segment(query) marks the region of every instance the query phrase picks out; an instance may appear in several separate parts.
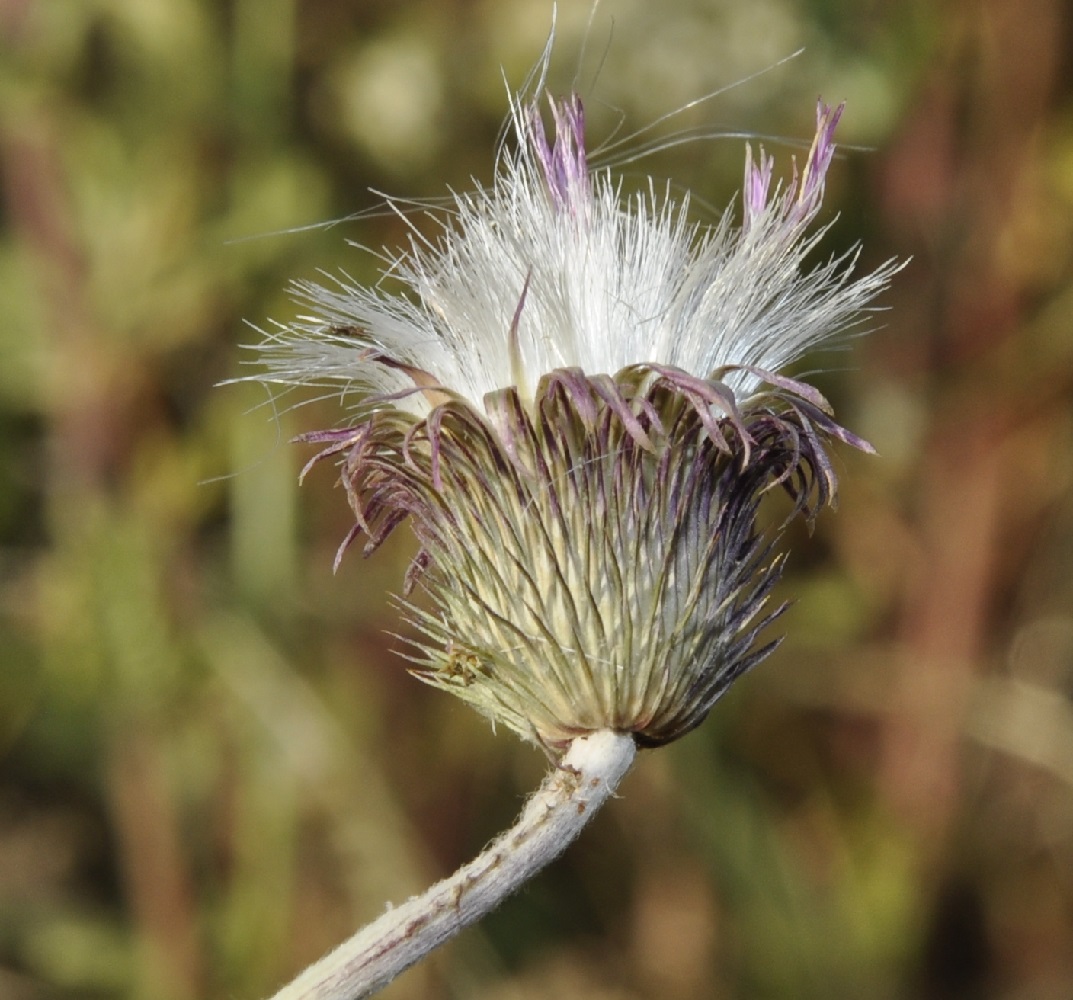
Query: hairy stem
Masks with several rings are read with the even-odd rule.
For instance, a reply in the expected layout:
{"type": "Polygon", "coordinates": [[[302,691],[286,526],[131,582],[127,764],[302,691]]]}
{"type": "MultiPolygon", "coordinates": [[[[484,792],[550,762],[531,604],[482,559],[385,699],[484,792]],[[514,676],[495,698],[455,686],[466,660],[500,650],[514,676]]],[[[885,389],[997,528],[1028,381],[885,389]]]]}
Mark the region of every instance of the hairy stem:
{"type": "Polygon", "coordinates": [[[487,913],[561,853],[614,791],[632,763],[637,749],[631,734],[602,730],[574,740],[564,757],[527,802],[515,824],[492,842],[478,857],[416,897],[392,908],[306,970],[274,996],[271,1000],[355,1000],[370,996],[439,945],[487,913]]]}

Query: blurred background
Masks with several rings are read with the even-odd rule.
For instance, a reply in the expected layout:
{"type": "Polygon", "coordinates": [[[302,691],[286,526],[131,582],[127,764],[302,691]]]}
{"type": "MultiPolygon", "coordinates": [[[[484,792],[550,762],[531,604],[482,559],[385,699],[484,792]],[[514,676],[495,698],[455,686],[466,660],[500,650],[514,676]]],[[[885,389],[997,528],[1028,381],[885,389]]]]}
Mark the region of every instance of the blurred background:
{"type": "MultiPolygon", "coordinates": [[[[308,452],[287,439],[340,419],[330,404],[275,414],[256,386],[214,387],[244,373],[258,325],[295,318],[287,282],[341,269],[374,281],[377,260],[346,243],[399,246],[406,228],[389,214],[315,227],[380,205],[376,191],[423,198],[489,181],[508,82],[520,85],[549,32],[550,0],[0,0],[0,996],[9,1000],[255,1000],[366,921],[471,857],[511,819],[546,767],[541,754],[405,674],[391,598],[413,549],[405,530],[366,563],[353,551],[333,578],[332,556],[350,521],[330,467],[295,483],[308,452]]],[[[594,139],[631,129],[805,48],[804,54],[656,129],[698,126],[736,136],[677,147],[624,168],[628,185],[649,172],[695,192],[697,218],[714,219],[740,188],[744,132],[762,136],[784,172],[811,136],[816,95],[849,102],[829,183],[827,254],[863,241],[862,267],[907,258],[874,333],[813,361],[844,422],[877,445],[879,459],[841,451],[842,510],[792,538],[784,647],[733,690],[703,727],[671,748],[644,754],[614,801],[562,860],[496,914],[389,987],[389,1000],[951,998],[1070,1000],[1073,983],[1073,15],[1062,0],[605,0],[584,49],[590,4],[561,0],[553,84],[585,97],[594,139]]]]}

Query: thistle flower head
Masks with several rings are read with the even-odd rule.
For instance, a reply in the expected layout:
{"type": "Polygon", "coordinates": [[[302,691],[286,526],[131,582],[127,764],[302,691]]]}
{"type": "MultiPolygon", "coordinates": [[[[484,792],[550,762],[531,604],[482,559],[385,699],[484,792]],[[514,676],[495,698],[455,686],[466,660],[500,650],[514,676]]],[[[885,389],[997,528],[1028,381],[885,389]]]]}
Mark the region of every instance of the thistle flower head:
{"type": "Polygon", "coordinates": [[[422,546],[407,576],[407,590],[419,581],[431,600],[405,607],[422,635],[414,654],[417,676],[454,693],[523,736],[555,748],[597,728],[631,732],[645,746],[671,741],[697,725],[732,681],[773,648],[758,644],[759,632],[783,609],[767,602],[782,563],[756,519],[762,494],[778,485],[808,519],[835,498],[836,480],[827,452],[831,439],[869,447],[837,424],[821,394],[781,372],[811,347],[853,326],[894,269],[854,278],[855,252],[804,271],[803,260],[825,232],[810,229],[821,204],[840,109],[818,105],[816,135],[803,168],[773,188],[774,158],[747,150],[741,223],[730,209],[714,227],[691,222],[688,207],[655,188],[626,198],[610,170],[593,168],[586,151],[582,102],[549,98],[547,127],[538,100],[512,99],[513,151],[502,151],[494,185],[455,197],[451,216],[434,242],[416,235],[388,269],[405,287],[399,296],[348,281],[297,286],[313,314],[263,344],[264,382],[359,389],[352,426],[304,435],[322,448],[312,462],[336,455],[356,523],[343,548],[363,534],[370,553],[407,517],[422,546]]]}

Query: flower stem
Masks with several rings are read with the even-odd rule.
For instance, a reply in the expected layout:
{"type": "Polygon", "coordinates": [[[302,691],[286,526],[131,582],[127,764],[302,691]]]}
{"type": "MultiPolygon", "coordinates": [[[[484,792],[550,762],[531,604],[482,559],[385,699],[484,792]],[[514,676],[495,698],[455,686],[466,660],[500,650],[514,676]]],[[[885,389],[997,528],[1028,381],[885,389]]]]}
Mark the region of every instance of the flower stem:
{"type": "Polygon", "coordinates": [[[602,730],[575,739],[560,762],[526,803],[517,821],[472,861],[421,894],[384,913],[280,990],[271,1000],[355,1000],[372,995],[443,942],[490,911],[558,855],[570,844],[617,786],[634,760],[636,746],[631,734],[602,730]]]}

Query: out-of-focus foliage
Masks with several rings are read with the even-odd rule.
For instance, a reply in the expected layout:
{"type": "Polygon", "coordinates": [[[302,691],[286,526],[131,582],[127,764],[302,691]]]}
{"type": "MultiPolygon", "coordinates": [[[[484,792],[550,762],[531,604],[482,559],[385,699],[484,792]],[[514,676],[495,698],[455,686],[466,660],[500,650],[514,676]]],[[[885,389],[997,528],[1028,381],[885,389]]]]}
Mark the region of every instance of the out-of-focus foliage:
{"type": "MultiPolygon", "coordinates": [[[[375,280],[377,260],[345,244],[398,245],[407,224],[392,214],[286,232],[376,206],[372,189],[428,198],[490,177],[507,81],[521,83],[551,22],[549,0],[223,0],[0,0],[0,996],[12,999],[260,997],[364,921],[470,856],[510,817],[545,765],[540,756],[404,674],[389,598],[411,553],[401,538],[364,563],[353,553],[333,579],[331,554],[349,525],[344,499],[321,472],[298,495],[292,433],[338,420],[330,403],[276,414],[253,387],[213,388],[243,371],[245,326],[294,317],[285,284],[325,268],[375,280]]],[[[864,239],[864,264],[911,256],[874,334],[816,362],[845,422],[872,439],[882,458],[843,455],[843,509],[796,547],[784,590],[798,599],[781,652],[735,689],[699,732],[643,759],[615,801],[564,859],[493,917],[392,986],[385,998],[1066,998],[1073,994],[1073,96],[1069,9],[1058,1],[606,0],[584,43],[589,5],[560,3],[555,85],[582,89],[595,136],[631,129],[806,47],[804,55],[687,112],[676,125],[808,137],[816,94],[850,103],[840,135],[846,145],[829,187],[833,250],[864,239]]],[[[627,184],[647,170],[693,188],[702,218],[736,192],[744,144],[736,137],[679,146],[625,167],[627,184]]]]}

